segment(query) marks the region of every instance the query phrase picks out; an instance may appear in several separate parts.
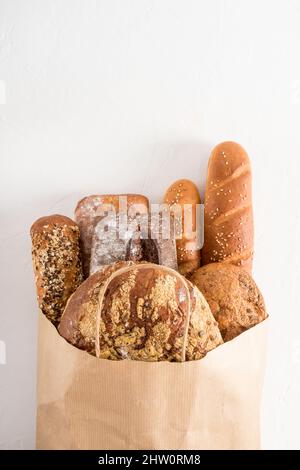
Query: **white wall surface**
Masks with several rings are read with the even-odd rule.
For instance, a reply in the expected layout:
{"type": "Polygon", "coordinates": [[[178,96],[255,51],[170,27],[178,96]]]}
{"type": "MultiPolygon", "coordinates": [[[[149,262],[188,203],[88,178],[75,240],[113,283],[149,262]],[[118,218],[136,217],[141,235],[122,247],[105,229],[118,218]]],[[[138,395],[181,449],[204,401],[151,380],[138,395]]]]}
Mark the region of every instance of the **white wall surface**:
{"type": "Polygon", "coordinates": [[[246,148],[252,160],[254,179],[254,201],[256,233],[255,278],[265,297],[271,319],[268,353],[268,364],[262,411],[263,447],[268,448],[300,448],[300,318],[299,303],[300,251],[299,183],[300,155],[299,122],[300,116],[300,1],[293,0],[0,0],[0,161],[1,221],[0,338],[3,363],[6,348],[6,365],[0,363],[0,448],[34,448],[35,413],[37,309],[31,264],[29,230],[31,223],[40,216],[57,212],[72,216],[75,203],[86,194],[111,192],[141,192],[158,202],[167,186],[178,177],[191,178],[204,189],[207,158],[214,145],[223,140],[236,140],[246,148]]]}

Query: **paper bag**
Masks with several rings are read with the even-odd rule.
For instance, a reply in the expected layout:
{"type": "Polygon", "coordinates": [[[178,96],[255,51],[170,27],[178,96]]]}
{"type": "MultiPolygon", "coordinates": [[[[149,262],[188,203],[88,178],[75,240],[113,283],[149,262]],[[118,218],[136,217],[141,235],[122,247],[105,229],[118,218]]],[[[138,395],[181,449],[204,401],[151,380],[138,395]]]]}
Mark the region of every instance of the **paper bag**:
{"type": "Polygon", "coordinates": [[[212,351],[202,360],[183,363],[149,363],[126,360],[122,361],[113,361],[98,359],[68,344],[44,316],[39,314],[38,366],[37,449],[99,449],[104,450],[145,449],[260,449],[260,402],[264,373],[266,321],[247,331],[238,337],[212,351]]]}

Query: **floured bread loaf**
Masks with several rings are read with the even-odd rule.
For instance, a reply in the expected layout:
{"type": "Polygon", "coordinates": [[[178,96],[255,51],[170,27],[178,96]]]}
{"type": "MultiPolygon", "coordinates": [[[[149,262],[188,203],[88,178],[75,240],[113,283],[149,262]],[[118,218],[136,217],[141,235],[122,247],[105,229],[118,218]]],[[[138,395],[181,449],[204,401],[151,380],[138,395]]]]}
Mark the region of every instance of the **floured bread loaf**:
{"type": "Polygon", "coordinates": [[[72,344],[101,358],[118,360],[125,359],[148,361],[179,361],[200,359],[209,351],[222,343],[222,339],[219,330],[207,303],[199,290],[177,272],[169,268],[150,263],[119,262],[93,274],[81,285],[70,299],[62,317],[59,329],[60,334],[72,344]]]}
{"type": "Polygon", "coordinates": [[[90,274],[93,274],[104,267],[119,261],[139,261],[141,257],[141,248],[137,230],[137,225],[134,220],[129,218],[124,225],[124,229],[122,231],[122,222],[118,215],[110,214],[103,220],[99,220],[95,226],[91,244],[90,265],[90,274]]]}
{"type": "Polygon", "coordinates": [[[128,215],[130,217],[132,217],[138,213],[143,214],[148,213],[149,203],[148,199],[145,196],[137,194],[122,194],[118,195],[91,195],[79,201],[75,210],[75,219],[79,227],[82,246],[83,262],[83,271],[86,278],[90,273],[90,267],[91,249],[95,226],[112,211],[117,214],[121,212],[128,215]]]}
{"type": "Polygon", "coordinates": [[[165,211],[156,213],[144,214],[134,218],[127,218],[125,225],[122,220],[118,215],[112,214],[106,217],[105,220],[99,220],[94,229],[94,233],[91,248],[90,275],[106,266],[118,261],[146,261],[166,266],[176,270],[178,269],[175,237],[174,220],[170,212],[165,211]]]}
{"type": "Polygon", "coordinates": [[[140,228],[141,250],[141,256],[140,261],[145,260],[177,270],[178,270],[177,254],[176,249],[175,227],[175,223],[173,215],[170,210],[164,210],[156,213],[152,212],[147,224],[142,224],[140,228]]]}
{"type": "Polygon", "coordinates": [[[212,312],[217,321],[224,341],[228,341],[267,318],[264,301],[262,296],[252,277],[243,269],[236,266],[225,263],[212,263],[201,268],[192,275],[190,279],[202,292],[209,304],[212,312]]]}

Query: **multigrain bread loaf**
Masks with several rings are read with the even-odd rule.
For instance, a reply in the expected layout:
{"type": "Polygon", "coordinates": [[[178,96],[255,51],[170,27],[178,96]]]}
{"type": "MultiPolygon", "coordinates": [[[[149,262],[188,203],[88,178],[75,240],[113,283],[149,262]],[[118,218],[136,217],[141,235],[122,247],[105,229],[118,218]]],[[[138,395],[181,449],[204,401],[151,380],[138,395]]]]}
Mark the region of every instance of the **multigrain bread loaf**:
{"type": "Polygon", "coordinates": [[[37,291],[38,303],[41,310],[51,322],[57,325],[59,321],[68,299],[80,284],[83,278],[79,242],[79,229],[76,223],[67,217],[57,214],[38,219],[32,226],[30,231],[32,242],[32,257],[37,291]]]}
{"type": "Polygon", "coordinates": [[[223,142],[215,147],[212,151],[208,165],[205,200],[204,245],[202,251],[202,265],[222,261],[243,267],[251,274],[253,253],[253,224],[250,163],[247,153],[239,144],[232,142],[223,142]]]}
{"type": "Polygon", "coordinates": [[[143,214],[148,212],[149,206],[149,201],[145,196],[137,194],[122,194],[118,195],[92,195],[84,198],[78,202],[75,211],[75,219],[79,227],[82,245],[83,265],[83,271],[86,278],[90,273],[90,262],[92,241],[94,233],[95,227],[104,216],[112,209],[117,213],[121,212],[133,217],[136,212],[143,214]]]}
{"type": "Polygon", "coordinates": [[[225,263],[214,263],[202,267],[191,276],[191,280],[199,289],[203,294],[206,299],[217,322],[224,341],[228,341],[267,318],[267,315],[263,298],[259,290],[254,281],[247,271],[236,266],[225,263]]]}
{"type": "Polygon", "coordinates": [[[164,201],[174,212],[177,222],[181,226],[176,228],[176,232],[182,233],[182,236],[176,240],[177,251],[178,269],[181,274],[186,276],[190,274],[200,267],[200,257],[199,234],[200,227],[197,226],[197,205],[200,204],[200,196],[197,187],[192,181],[185,179],[181,179],[173,183],[167,190],[164,197],[164,201]],[[181,220],[178,221],[177,215],[180,214],[181,220]],[[180,209],[178,214],[178,208],[180,209]]]}
{"type": "Polygon", "coordinates": [[[193,285],[177,272],[169,268],[150,263],[119,262],[93,274],[83,283],[71,297],[63,314],[59,328],[60,334],[72,344],[101,358],[118,360],[127,359],[150,361],[178,361],[200,359],[210,350],[223,342],[217,325],[203,296],[193,285]]]}

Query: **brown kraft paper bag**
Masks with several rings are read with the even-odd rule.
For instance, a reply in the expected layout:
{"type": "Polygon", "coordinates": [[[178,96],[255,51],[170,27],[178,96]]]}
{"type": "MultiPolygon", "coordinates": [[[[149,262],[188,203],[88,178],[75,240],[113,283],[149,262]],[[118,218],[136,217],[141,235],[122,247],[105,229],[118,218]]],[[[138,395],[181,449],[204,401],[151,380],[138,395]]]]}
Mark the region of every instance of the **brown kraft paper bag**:
{"type": "Polygon", "coordinates": [[[171,363],[167,362],[151,363],[131,361],[113,361],[98,359],[68,344],[58,333],[54,327],[43,315],[39,313],[37,419],[37,449],[97,449],[101,450],[148,449],[260,449],[260,404],[264,372],[267,320],[211,352],[203,360],[181,363],[171,363]]]}

